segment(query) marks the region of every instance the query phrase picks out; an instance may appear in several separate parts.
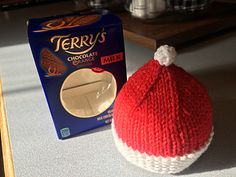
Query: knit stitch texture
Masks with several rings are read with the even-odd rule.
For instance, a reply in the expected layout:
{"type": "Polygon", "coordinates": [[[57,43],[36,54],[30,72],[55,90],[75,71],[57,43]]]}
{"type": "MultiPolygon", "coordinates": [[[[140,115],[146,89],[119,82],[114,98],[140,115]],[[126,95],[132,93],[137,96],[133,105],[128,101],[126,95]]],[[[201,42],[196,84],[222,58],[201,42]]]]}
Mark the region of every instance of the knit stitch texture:
{"type": "Polygon", "coordinates": [[[127,146],[132,148],[135,151],[158,157],[171,157],[182,156],[198,150],[209,140],[212,130],[212,106],[206,89],[192,76],[179,67],[173,64],[167,67],[161,65],[153,59],[151,60],[130,77],[128,81],[123,87],[116,99],[114,107],[113,122],[118,138],[122,140],[127,146]]]}

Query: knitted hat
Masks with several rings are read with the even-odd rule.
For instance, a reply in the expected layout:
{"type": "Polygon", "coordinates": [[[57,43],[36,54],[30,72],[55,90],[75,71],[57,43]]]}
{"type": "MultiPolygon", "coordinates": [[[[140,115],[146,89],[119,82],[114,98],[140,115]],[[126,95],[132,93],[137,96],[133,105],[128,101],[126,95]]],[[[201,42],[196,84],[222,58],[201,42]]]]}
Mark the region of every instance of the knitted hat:
{"type": "Polygon", "coordinates": [[[175,49],[166,45],[160,47],[155,54],[154,59],[152,59],[132,75],[119,93],[115,102],[113,115],[112,130],[116,146],[121,154],[130,162],[140,167],[153,172],[160,173],[177,173],[185,169],[198,159],[203,152],[207,149],[212,139],[213,134],[212,115],[212,106],[209,99],[207,91],[196,79],[181,68],[173,64],[176,56],[175,49]]]}

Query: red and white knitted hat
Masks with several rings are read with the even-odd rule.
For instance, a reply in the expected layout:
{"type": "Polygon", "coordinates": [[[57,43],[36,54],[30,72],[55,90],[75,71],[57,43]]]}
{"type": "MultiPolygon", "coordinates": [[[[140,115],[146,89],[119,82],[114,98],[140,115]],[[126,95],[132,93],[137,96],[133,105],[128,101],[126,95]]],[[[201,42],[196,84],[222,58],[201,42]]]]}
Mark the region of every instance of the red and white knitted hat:
{"type": "Polygon", "coordinates": [[[212,111],[212,106],[207,91],[196,79],[181,68],[173,64],[176,56],[175,49],[166,45],[160,47],[156,52],[154,57],[131,76],[118,95],[115,102],[113,115],[112,130],[116,146],[121,154],[130,162],[140,167],[153,172],[160,173],[177,173],[185,169],[198,159],[203,152],[208,148],[213,136],[212,111]]]}

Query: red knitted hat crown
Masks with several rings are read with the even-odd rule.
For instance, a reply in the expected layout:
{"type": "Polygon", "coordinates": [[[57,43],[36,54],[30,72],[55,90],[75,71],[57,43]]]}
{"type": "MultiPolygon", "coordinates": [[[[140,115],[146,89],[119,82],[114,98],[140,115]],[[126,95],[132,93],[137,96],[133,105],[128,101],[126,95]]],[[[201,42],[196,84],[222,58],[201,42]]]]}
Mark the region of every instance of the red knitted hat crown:
{"type": "Polygon", "coordinates": [[[207,148],[211,141],[213,135],[212,114],[212,108],[207,91],[196,79],[181,68],[173,64],[176,54],[174,48],[166,45],[159,48],[155,54],[154,60],[152,59],[131,76],[120,92],[115,102],[113,120],[112,126],[114,139],[117,147],[120,152],[128,161],[149,171],[160,173],[176,173],[181,171],[193,163],[207,148]]]}

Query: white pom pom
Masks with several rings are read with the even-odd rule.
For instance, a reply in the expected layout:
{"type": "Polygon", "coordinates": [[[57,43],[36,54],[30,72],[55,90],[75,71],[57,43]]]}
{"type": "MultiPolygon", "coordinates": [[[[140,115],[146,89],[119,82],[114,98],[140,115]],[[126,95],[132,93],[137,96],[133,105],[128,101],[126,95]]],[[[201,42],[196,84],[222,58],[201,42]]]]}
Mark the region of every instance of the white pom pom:
{"type": "Polygon", "coordinates": [[[170,65],[175,61],[177,53],[176,54],[175,48],[167,45],[165,45],[160,47],[159,47],[155,53],[154,55],[154,59],[158,61],[160,65],[170,66],[168,65],[170,65]]]}

